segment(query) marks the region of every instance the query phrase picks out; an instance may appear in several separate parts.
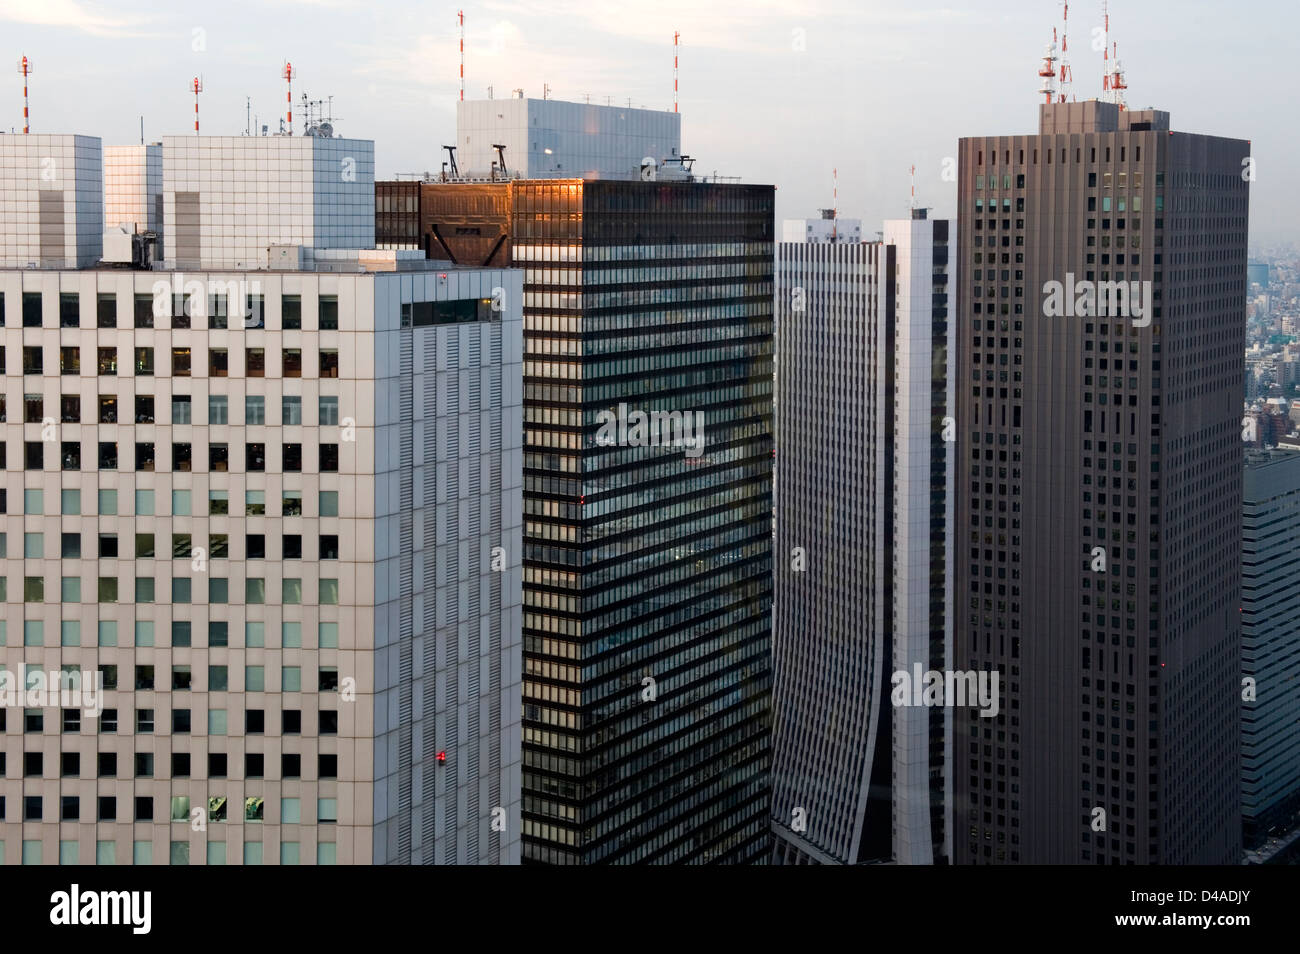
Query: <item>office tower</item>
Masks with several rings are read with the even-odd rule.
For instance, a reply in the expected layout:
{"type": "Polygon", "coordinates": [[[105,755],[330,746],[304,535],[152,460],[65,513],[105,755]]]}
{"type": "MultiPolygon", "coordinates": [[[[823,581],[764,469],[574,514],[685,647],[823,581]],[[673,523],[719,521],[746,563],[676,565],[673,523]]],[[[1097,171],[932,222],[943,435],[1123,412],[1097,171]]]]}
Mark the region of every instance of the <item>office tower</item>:
{"type": "Polygon", "coordinates": [[[294,265],[256,270],[139,271],[120,267],[0,270],[0,312],[6,387],[0,527],[3,568],[0,661],[13,676],[64,669],[103,676],[102,713],[60,705],[8,711],[0,859],[35,863],[517,863],[520,856],[522,277],[517,271],[437,267],[416,253],[335,249],[302,250],[294,265]]]}
{"type": "Polygon", "coordinates": [[[161,143],[146,145],[104,146],[104,225],[107,230],[126,223],[134,223],[138,232],[152,231],[159,237],[153,253],[156,259],[163,259],[163,149],[161,143]]]}
{"type": "Polygon", "coordinates": [[[489,178],[526,178],[641,179],[641,161],[647,157],[680,169],[681,149],[681,115],[661,110],[522,97],[522,90],[512,98],[457,102],[457,168],[462,176],[489,178]]]}
{"type": "Polygon", "coordinates": [[[294,267],[292,245],[308,249],[373,249],[375,232],[374,145],[372,141],[314,136],[171,136],[163,138],[163,200],[168,244],[166,265],[177,268],[203,267],[242,270],[276,265],[294,267]]]}
{"type": "Polygon", "coordinates": [[[1242,553],[1242,678],[1242,740],[1242,806],[1245,847],[1261,848],[1268,837],[1292,831],[1300,820],[1300,692],[1300,594],[1294,584],[1300,557],[1300,452],[1275,450],[1246,453],[1243,493],[1244,515],[1242,553]]]}
{"type": "Polygon", "coordinates": [[[838,217],[833,209],[822,210],[821,218],[795,219],[788,219],[783,222],[782,235],[782,242],[815,244],[826,243],[844,243],[857,245],[861,243],[861,220],[838,217]]]}
{"type": "Polygon", "coordinates": [[[1041,105],[1039,134],[966,138],[959,143],[957,387],[954,647],[957,667],[999,672],[1004,696],[996,719],[958,708],[954,728],[954,854],[958,863],[1237,863],[1240,852],[1240,579],[1237,511],[1241,501],[1241,405],[1248,186],[1241,176],[1249,142],[1173,131],[1167,113],[1093,102],[1041,105]]]}
{"type": "Polygon", "coordinates": [[[692,182],[547,179],[489,183],[425,183],[421,195],[421,243],[433,257],[466,263],[509,261],[523,270],[525,331],[524,402],[524,859],[537,864],[735,862],[768,858],[771,551],[772,187],[692,182]],[[635,413],[676,414],[696,428],[687,447],[622,425],[599,444],[602,412],[627,423],[635,413]]]}
{"type": "Polygon", "coordinates": [[[0,268],[68,268],[89,267],[100,259],[103,235],[103,172],[101,139],[74,135],[0,135],[0,185],[5,201],[0,204],[0,268]]]}
{"type": "MultiPolygon", "coordinates": [[[[830,242],[832,219],[786,221],[783,234],[797,238],[777,245],[776,536],[774,546],[773,826],[776,861],[787,863],[943,862],[950,854],[945,823],[945,728],[952,714],[943,708],[895,707],[891,701],[891,673],[948,669],[949,643],[946,583],[949,567],[947,474],[951,467],[942,435],[949,404],[947,286],[949,223],[917,210],[906,220],[886,221],[882,242],[830,242]]],[[[838,220],[848,234],[861,234],[854,220],[838,220]]]]}

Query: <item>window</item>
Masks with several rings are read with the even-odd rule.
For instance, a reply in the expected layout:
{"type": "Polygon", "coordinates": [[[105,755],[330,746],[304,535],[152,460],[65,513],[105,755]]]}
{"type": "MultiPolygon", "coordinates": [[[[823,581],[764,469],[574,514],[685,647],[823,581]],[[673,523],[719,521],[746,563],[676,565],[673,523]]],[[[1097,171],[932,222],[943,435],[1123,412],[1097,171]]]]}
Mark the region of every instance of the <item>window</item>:
{"type": "Polygon", "coordinates": [[[99,423],[110,424],[117,423],[117,398],[113,395],[100,395],[98,399],[99,413],[99,423]]]}
{"type": "Polygon", "coordinates": [[[302,310],[301,297],[297,295],[282,295],[281,303],[282,328],[286,330],[302,329],[302,310]]]}
{"type": "Polygon", "coordinates": [[[265,397],[250,395],[245,397],[245,425],[265,425],[265,397]]]}
{"type": "Polygon", "coordinates": [[[283,516],[303,516],[303,506],[302,491],[291,491],[287,490],[283,492],[282,501],[282,512],[283,516]]]}
{"type": "Polygon", "coordinates": [[[245,666],[245,692],[261,692],[265,691],[265,674],[264,667],[259,665],[245,666]]]}
{"type": "Polygon", "coordinates": [[[247,515],[265,515],[266,511],[265,500],[265,491],[261,490],[248,490],[245,495],[246,497],[246,511],[247,515]]]}
{"type": "Polygon", "coordinates": [[[246,443],[246,464],[245,469],[249,472],[264,472],[266,467],[265,452],[265,443],[246,443]]]}
{"type": "Polygon", "coordinates": [[[229,623],[226,621],[210,621],[208,631],[208,642],[210,647],[223,647],[228,646],[228,631],[229,623]]]}
{"type": "Polygon", "coordinates": [[[172,448],[173,455],[172,468],[173,472],[188,472],[192,471],[192,445],[188,443],[173,443],[172,448]]]}
{"type": "Polygon", "coordinates": [[[339,354],[337,350],[333,350],[321,349],[319,356],[319,378],[338,378],[339,374],[339,354]]]}
{"type": "Polygon", "coordinates": [[[301,710],[297,710],[285,709],[282,714],[282,734],[287,735],[301,734],[302,729],[301,716],[301,710]]]}
{"type": "Polygon", "coordinates": [[[264,578],[247,578],[246,583],[245,604],[264,604],[266,601],[266,582],[264,578]]]}
{"type": "Polygon", "coordinates": [[[61,443],[61,469],[64,471],[75,471],[80,469],[81,461],[81,445],[76,442],[71,442],[65,441],[61,443]]]}
{"type": "Polygon", "coordinates": [[[327,667],[323,666],[319,668],[318,677],[318,691],[323,692],[337,692],[339,687],[337,667],[327,667]]]}
{"type": "Polygon", "coordinates": [[[301,378],[303,365],[301,349],[286,349],[282,349],[282,377],[287,378],[301,378]]]}
{"type": "Polygon", "coordinates": [[[98,577],[98,592],[97,594],[99,603],[114,603],[118,602],[118,579],[110,577],[98,577]]]}
{"type": "MultiPolygon", "coordinates": [[[[79,559],[81,555],[81,537],[79,533],[63,533],[61,536],[61,557],[65,559],[79,559]]],[[[0,540],[0,557],[4,556],[3,540],[0,540]]]]}
{"type": "Polygon", "coordinates": [[[319,448],[319,469],[321,473],[331,473],[338,472],[339,468],[339,444],[321,444],[319,448]]]}
{"type": "Polygon", "coordinates": [[[78,328],[80,324],[80,296],[76,293],[61,293],[59,304],[60,328],[78,328]]]}
{"type": "MultiPolygon", "coordinates": [[[[151,665],[136,665],[135,670],[135,690],[140,691],[152,691],[155,686],[155,667],[151,665]]],[[[137,646],[152,646],[152,639],[150,635],[145,642],[137,638],[137,646]]],[[[137,710],[137,714],[145,712],[149,713],[148,722],[152,725],[152,710],[137,710]]],[[[139,717],[136,724],[139,731],[139,717]]],[[[151,727],[144,731],[153,731],[151,727]]]]}
{"type": "MultiPolygon", "coordinates": [[[[99,821],[115,821],[117,817],[116,797],[110,796],[98,796],[97,801],[97,812],[99,821]]],[[[110,777],[116,774],[115,765],[109,773],[103,772],[103,759],[105,755],[113,755],[114,761],[116,756],[111,753],[100,753],[101,765],[100,777],[104,777],[107,773],[110,777]]]]}
{"type": "Polygon", "coordinates": [[[265,534],[247,534],[246,539],[245,559],[264,559],[266,555],[265,534]]]}
{"type": "Polygon", "coordinates": [[[155,469],[155,445],[152,443],[137,443],[135,446],[135,470],[138,472],[153,472],[155,469]]]}
{"type": "Polygon", "coordinates": [[[263,734],[265,731],[265,711],[261,709],[245,709],[245,734],[263,734]]]}
{"type": "Polygon", "coordinates": [[[211,443],[209,447],[209,471],[214,472],[228,472],[229,466],[229,452],[228,445],[224,443],[211,443]]]}
{"type": "Polygon", "coordinates": [[[209,348],[209,377],[227,377],[229,366],[228,351],[224,348],[209,348]]]}
{"type": "Polygon", "coordinates": [[[319,401],[319,425],[324,426],[333,426],[339,424],[339,400],[337,396],[320,396],[319,401]]]}
{"type": "Polygon", "coordinates": [[[302,687],[301,676],[301,667],[293,666],[284,666],[282,669],[281,692],[300,692],[302,687]]]}
{"type": "Polygon", "coordinates": [[[97,356],[98,374],[102,376],[112,376],[117,374],[117,352],[115,348],[109,347],[101,347],[97,349],[97,356]]]}
{"type": "Polygon", "coordinates": [[[208,298],[208,328],[213,329],[224,329],[228,327],[228,298],[224,295],[210,294],[208,298]]]}
{"type": "Polygon", "coordinates": [[[229,515],[229,490],[209,490],[209,515],[229,515]]]}
{"type": "Polygon", "coordinates": [[[63,489],[61,492],[61,511],[62,515],[80,515],[81,511],[81,491],[76,489],[63,489]]]}
{"type": "Polygon", "coordinates": [[[187,425],[192,423],[192,400],[190,395],[173,395],[171,402],[172,425],[187,425]]]}
{"type": "Polygon", "coordinates": [[[154,303],[152,294],[138,294],[134,294],[134,327],[139,328],[154,328],[154,303]]]}
{"type": "Polygon", "coordinates": [[[323,735],[334,735],[338,733],[338,712],[333,710],[322,710],[319,714],[319,733],[323,735]]]}
{"type": "Polygon", "coordinates": [[[224,395],[210,395],[208,407],[209,419],[208,424],[213,425],[221,425],[228,424],[228,397],[224,395]]]}
{"type": "MultiPolygon", "coordinates": [[[[188,691],[192,688],[191,667],[187,665],[180,666],[174,665],[172,668],[172,691],[188,691]]],[[[188,711],[184,710],[186,712],[187,732],[188,730],[188,711]]]]}
{"type": "Polygon", "coordinates": [[[25,375],[38,375],[43,373],[43,353],[41,347],[37,346],[25,346],[23,349],[23,366],[25,375]]]}
{"type": "Polygon", "coordinates": [[[302,580],[297,578],[286,578],[282,580],[282,603],[286,605],[298,605],[302,603],[302,580]]]}
{"type": "Polygon", "coordinates": [[[25,422],[39,424],[43,423],[43,396],[39,394],[24,394],[24,414],[25,422]]]}
{"type": "Polygon", "coordinates": [[[228,667],[224,665],[209,665],[208,670],[208,692],[224,691],[228,691],[228,667]]]}
{"type": "Polygon", "coordinates": [[[154,360],[153,349],[150,347],[138,347],[134,349],[135,373],[138,376],[152,376],[154,373],[154,360]]]}
{"type": "Polygon", "coordinates": [[[339,326],[338,321],[338,296],[332,296],[320,295],[318,302],[318,318],[320,330],[337,330],[339,326]]]}
{"type": "Polygon", "coordinates": [[[191,376],[191,349],[187,347],[172,348],[172,375],[175,377],[187,377],[191,376]]]}
{"type": "Polygon", "coordinates": [[[64,375],[79,375],[81,366],[80,363],[80,348],[75,346],[65,346],[60,348],[60,373],[64,375]]]}
{"type": "Polygon", "coordinates": [[[23,292],[22,297],[22,320],[24,328],[40,328],[42,324],[42,294],[38,292],[23,292]]]}
{"type": "Polygon", "coordinates": [[[136,733],[147,734],[153,733],[154,729],[154,710],[150,709],[136,709],[136,733]]]}
{"type": "Polygon", "coordinates": [[[135,512],[139,515],[154,515],[155,509],[155,495],[154,491],[150,489],[146,490],[136,490],[135,497],[135,512]]]}
{"type": "Polygon", "coordinates": [[[173,647],[185,648],[191,646],[192,632],[191,634],[192,625],[190,621],[174,620],[172,623],[171,643],[173,647]]]}
{"type": "Polygon", "coordinates": [[[247,348],[245,359],[245,377],[265,377],[265,353],[264,349],[258,348],[247,348]]]}
{"type": "Polygon", "coordinates": [[[135,398],[135,423],[155,423],[155,398],[151,395],[137,395],[135,398]]]}
{"type": "MultiPolygon", "coordinates": [[[[115,470],[118,466],[118,451],[116,442],[99,442],[98,447],[99,470],[115,470]]],[[[101,498],[104,493],[116,494],[116,491],[108,491],[100,490],[101,498]]]]}
{"type": "Polygon", "coordinates": [[[302,471],[302,445],[298,443],[287,443],[282,445],[282,468],[284,472],[295,473],[302,471]]]}
{"type": "Polygon", "coordinates": [[[283,395],[282,400],[282,426],[302,425],[302,396],[290,395],[283,395]]]}
{"type": "Polygon", "coordinates": [[[117,306],[115,294],[98,294],[96,306],[97,316],[97,327],[101,329],[111,329],[117,327],[117,306]]]}

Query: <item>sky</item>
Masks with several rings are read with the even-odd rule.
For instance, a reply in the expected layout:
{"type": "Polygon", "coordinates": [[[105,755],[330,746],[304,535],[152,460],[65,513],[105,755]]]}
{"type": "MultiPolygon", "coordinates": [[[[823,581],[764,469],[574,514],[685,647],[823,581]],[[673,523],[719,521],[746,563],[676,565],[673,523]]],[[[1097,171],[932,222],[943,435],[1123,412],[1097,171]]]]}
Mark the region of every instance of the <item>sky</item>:
{"type": "MultiPolygon", "coordinates": [[[[654,0],[506,0],[427,2],[400,0],[223,0],[219,3],[58,0],[0,0],[0,62],[13,64],[0,91],[0,128],[22,130],[20,56],[30,58],[31,131],[95,135],[112,144],[140,142],[140,116],[146,141],[193,131],[193,77],[202,77],[201,132],[240,135],[246,127],[246,103],[275,132],[285,107],[284,61],[294,64],[294,100],[333,97],[336,135],[375,140],[378,178],[441,168],[441,144],[453,141],[460,84],[458,8],[466,13],[465,98],[505,97],[515,88],[558,99],[672,108],[672,33],[680,30],[680,94],[684,152],[696,157],[696,171],[777,185],[777,219],[811,216],[834,203],[842,216],[864,219],[863,237],[871,238],[881,219],[907,216],[914,164],[917,203],[945,217],[955,212],[956,186],[941,174],[961,136],[1036,132],[1040,57],[1063,13],[1056,0],[654,0]]],[[[1112,0],[1110,30],[1127,73],[1129,106],[1167,109],[1176,130],[1249,139],[1256,164],[1251,206],[1251,250],[1300,240],[1300,189],[1296,189],[1300,87],[1294,65],[1300,58],[1300,5],[1288,0],[1112,0]]],[[[1069,51],[1077,100],[1101,94],[1101,0],[1070,3],[1069,51]]]]}

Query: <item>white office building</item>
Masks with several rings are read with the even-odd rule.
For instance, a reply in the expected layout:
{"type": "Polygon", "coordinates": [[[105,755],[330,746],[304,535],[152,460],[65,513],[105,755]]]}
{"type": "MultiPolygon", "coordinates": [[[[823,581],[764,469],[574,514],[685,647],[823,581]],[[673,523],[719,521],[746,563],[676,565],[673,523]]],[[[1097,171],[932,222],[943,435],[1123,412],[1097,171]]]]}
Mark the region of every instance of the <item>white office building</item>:
{"type": "Polygon", "coordinates": [[[172,136],[163,139],[163,220],[167,242],[166,267],[237,269],[267,267],[274,256],[276,266],[298,267],[298,249],[366,249],[375,246],[374,145],[372,141],[311,136],[240,137],[172,136]]]}
{"type": "Polygon", "coordinates": [[[73,268],[93,266],[100,258],[103,233],[103,163],[101,139],[75,135],[8,135],[0,135],[0,268],[73,268]]]}
{"type": "Polygon", "coordinates": [[[496,144],[504,146],[505,174],[519,178],[641,179],[641,161],[648,157],[663,165],[681,157],[681,115],[671,111],[521,97],[459,102],[457,106],[457,163],[462,176],[476,177],[502,176],[496,144]]]}
{"type": "Polygon", "coordinates": [[[943,439],[943,419],[949,406],[947,306],[948,222],[916,213],[908,220],[886,222],[883,243],[844,243],[796,228],[797,241],[778,243],[776,269],[776,442],[773,645],[774,689],[773,828],[777,862],[798,864],[931,863],[948,856],[945,812],[948,710],[891,704],[892,673],[949,668],[951,597],[946,582],[951,556],[947,488],[952,468],[943,439]]]}
{"type": "MultiPolygon", "coordinates": [[[[18,680],[35,671],[76,671],[102,676],[100,709],[6,702],[0,782],[0,863],[160,864],[519,863],[521,826],[522,272],[451,268],[398,253],[329,248],[303,253],[307,268],[144,271],[113,267],[0,269],[0,434],[0,666],[18,680]]],[[[215,196],[264,194],[252,170],[228,166],[229,183],[211,174],[202,183],[215,196]]],[[[315,206],[320,181],[306,164],[292,190],[315,206]]],[[[312,222],[354,222],[347,203],[312,222]]],[[[198,234],[194,247],[224,253],[231,247],[198,234]]],[[[199,143],[214,159],[221,144],[199,143]]]]}

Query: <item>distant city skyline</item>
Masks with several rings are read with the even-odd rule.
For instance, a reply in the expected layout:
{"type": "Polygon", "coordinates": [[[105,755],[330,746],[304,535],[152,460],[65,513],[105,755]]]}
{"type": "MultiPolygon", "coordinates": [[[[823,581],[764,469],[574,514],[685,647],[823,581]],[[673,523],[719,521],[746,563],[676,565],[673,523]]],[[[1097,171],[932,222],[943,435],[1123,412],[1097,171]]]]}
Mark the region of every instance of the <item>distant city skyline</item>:
{"type": "MultiPolygon", "coordinates": [[[[668,0],[636,13],[578,0],[466,3],[466,98],[508,97],[514,88],[559,99],[672,109],[672,35],[681,30],[680,79],[683,149],[697,159],[697,172],[777,185],[776,219],[806,217],[835,203],[843,215],[875,221],[898,216],[910,201],[910,167],[915,164],[917,203],[946,218],[955,214],[956,183],[942,174],[960,136],[992,132],[1013,135],[1036,119],[1039,57],[1061,19],[1060,3],[1025,4],[999,0],[961,11],[925,0],[905,10],[873,0],[865,5],[817,0],[797,10],[771,0],[698,6],[683,0],[668,0]],[[832,169],[838,169],[838,203],[833,197],[832,169]]],[[[15,64],[25,54],[30,60],[31,131],[103,136],[105,145],[138,143],[142,114],[146,142],[193,130],[193,76],[204,77],[200,108],[203,134],[239,134],[245,129],[246,95],[260,123],[276,131],[285,106],[282,61],[294,63],[295,130],[301,130],[300,95],[332,100],[339,135],[376,140],[376,178],[440,169],[441,145],[453,138],[459,86],[459,45],[455,6],[436,10],[404,0],[370,8],[356,0],[274,0],[215,8],[186,2],[161,10],[144,2],[0,1],[9,84],[0,83],[0,129],[22,131],[22,81],[15,64]]],[[[1250,247],[1291,243],[1300,200],[1281,171],[1300,146],[1300,133],[1278,120],[1271,92],[1294,84],[1286,65],[1300,49],[1300,10],[1278,2],[1257,3],[1245,17],[1204,0],[1176,5],[1117,1],[1111,4],[1111,35],[1127,70],[1129,105],[1169,110],[1178,130],[1213,129],[1223,136],[1256,136],[1250,247]],[[1270,56],[1257,55],[1266,39],[1270,56]]],[[[1101,2],[1078,2],[1070,6],[1069,50],[1078,100],[1101,92],[1102,55],[1093,49],[1093,30],[1101,26],[1101,2]]]]}

